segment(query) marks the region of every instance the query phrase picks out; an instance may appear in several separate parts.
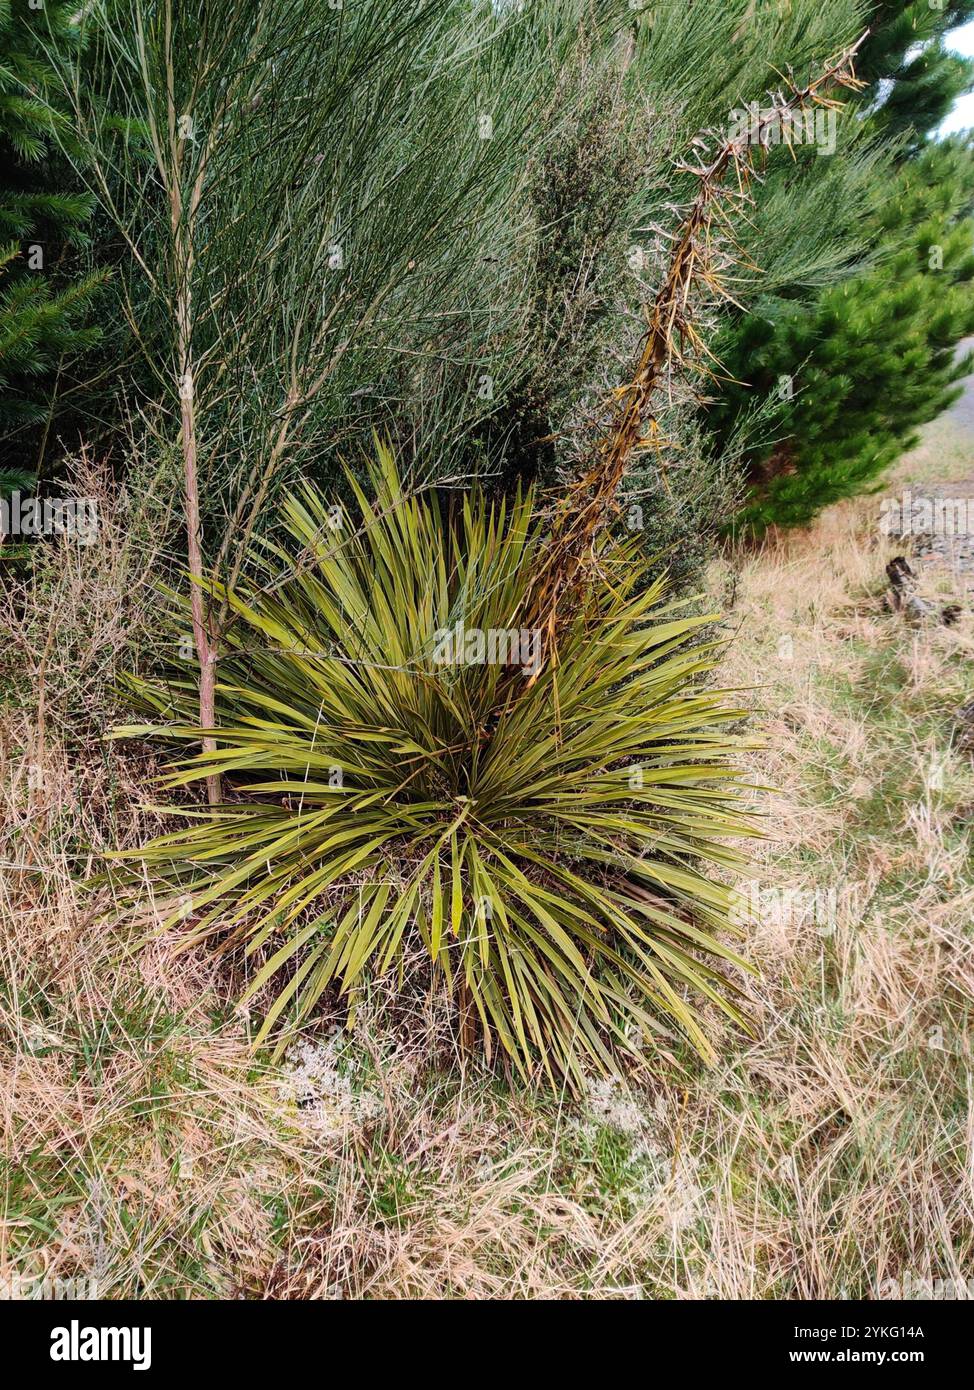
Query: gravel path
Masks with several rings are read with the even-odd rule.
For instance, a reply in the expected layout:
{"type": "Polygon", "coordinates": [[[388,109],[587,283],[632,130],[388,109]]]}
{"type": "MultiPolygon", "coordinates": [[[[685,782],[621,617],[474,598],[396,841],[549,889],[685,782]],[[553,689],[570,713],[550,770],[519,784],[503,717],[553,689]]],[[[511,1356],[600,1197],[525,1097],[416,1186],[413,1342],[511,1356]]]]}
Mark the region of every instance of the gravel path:
{"type": "MultiPolygon", "coordinates": [[[[964,393],[947,412],[948,417],[955,420],[969,430],[974,438],[974,373],[962,379],[961,383],[964,387],[964,393]]],[[[958,353],[962,354],[974,348],[974,337],[963,340],[958,346],[958,353]]]]}

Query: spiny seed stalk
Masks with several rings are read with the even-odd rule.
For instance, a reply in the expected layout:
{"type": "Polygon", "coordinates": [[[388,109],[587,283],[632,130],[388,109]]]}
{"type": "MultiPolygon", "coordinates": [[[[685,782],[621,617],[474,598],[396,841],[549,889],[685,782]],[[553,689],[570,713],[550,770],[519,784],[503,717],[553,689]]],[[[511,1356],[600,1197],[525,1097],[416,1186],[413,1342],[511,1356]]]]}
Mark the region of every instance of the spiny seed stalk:
{"type": "MultiPolygon", "coordinates": [[[[752,128],[724,141],[708,161],[680,161],[675,167],[699,181],[697,191],[674,238],[666,274],[650,309],[639,362],[631,379],[614,392],[609,427],[594,449],[594,462],[561,501],[531,601],[530,625],[541,631],[544,648],[539,670],[547,660],[557,660],[557,630],[573,610],[577,596],[594,561],[596,540],[613,515],[616,494],[633,454],[654,446],[658,439],[656,398],[661,382],[675,365],[710,355],[694,328],[691,295],[699,287],[726,301],[732,298],[720,276],[729,260],[717,248],[727,243],[729,232],[721,240],[717,227],[730,228],[729,210],[753,201],[748,191],[754,175],[754,149],[765,147],[767,133],[777,125],[785,143],[791,144],[791,115],[811,107],[841,108],[843,104],[827,94],[836,87],[859,91],[864,85],[855,75],[854,58],[868,35],[869,30],[828,64],[816,79],[800,88],[790,83],[790,94],[770,93],[770,106],[752,128]]],[[[695,148],[706,149],[704,138],[696,139],[695,148]]]]}

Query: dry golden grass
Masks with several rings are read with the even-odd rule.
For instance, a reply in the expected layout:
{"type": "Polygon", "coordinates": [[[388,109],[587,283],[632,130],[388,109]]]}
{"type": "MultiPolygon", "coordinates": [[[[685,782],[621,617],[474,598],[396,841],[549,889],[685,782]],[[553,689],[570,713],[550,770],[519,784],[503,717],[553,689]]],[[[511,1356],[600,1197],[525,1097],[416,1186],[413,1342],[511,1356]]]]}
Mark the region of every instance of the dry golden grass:
{"type": "MultiPolygon", "coordinates": [[[[682,1053],[657,1059],[650,1081],[632,1090],[596,1084],[583,1104],[517,1093],[456,1060],[439,1001],[416,993],[388,1024],[381,998],[365,1002],[360,1029],[345,1038],[325,1016],[280,1069],[255,1063],[231,965],[200,951],[175,954],[172,939],[104,925],[113,889],[94,880],[105,848],[147,836],[152,763],[99,737],[113,718],[113,670],[154,641],[150,595],[151,499],[137,514],[104,500],[101,544],[49,558],[26,596],[11,590],[3,642],[18,654],[4,676],[2,888],[0,1282],[36,1275],[93,1279],[103,1297],[859,1298],[903,1277],[966,1280],[974,1252],[974,1097],[971,1093],[970,1011],[972,993],[970,824],[974,787],[970,758],[951,747],[952,710],[970,696],[971,620],[914,629],[881,605],[887,547],[878,535],[876,500],[837,507],[808,532],[715,567],[714,586],[728,597],[726,683],[747,687],[768,747],[758,761],[770,832],[755,871],[763,888],[836,889],[834,920],[819,921],[807,898],[753,920],[745,950],[763,972],[747,985],[758,1031],[751,1041],[725,1031],[721,1065],[708,1074],[682,1053]]],[[[930,448],[903,466],[933,476],[944,450],[930,448]]]]}

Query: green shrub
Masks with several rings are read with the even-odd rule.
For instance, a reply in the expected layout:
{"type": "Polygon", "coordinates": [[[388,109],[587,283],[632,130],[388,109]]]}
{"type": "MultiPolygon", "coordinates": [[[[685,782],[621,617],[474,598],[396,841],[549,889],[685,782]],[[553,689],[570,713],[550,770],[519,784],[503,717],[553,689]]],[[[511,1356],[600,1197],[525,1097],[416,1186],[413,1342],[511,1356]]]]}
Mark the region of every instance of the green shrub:
{"type": "Polygon", "coordinates": [[[71,142],[71,131],[57,85],[53,55],[78,54],[81,47],[78,7],[64,0],[50,0],[39,9],[19,0],[0,6],[0,35],[5,53],[0,67],[0,444],[0,496],[29,485],[43,454],[48,425],[56,411],[57,378],[98,343],[101,330],[91,321],[96,293],[105,276],[105,270],[86,271],[81,253],[88,243],[92,203],[72,174],[59,146],[71,142]]]}
{"type": "Polygon", "coordinates": [[[880,475],[914,441],[916,428],[934,418],[958,393],[952,385],[966,370],[955,348],[974,328],[974,259],[971,255],[972,151],[967,139],[939,142],[926,138],[974,79],[974,63],[945,49],[947,34],[974,14],[974,0],[871,0],[863,17],[871,28],[855,65],[864,86],[838,118],[833,156],[824,159],[808,146],[772,163],[744,245],[763,273],[735,296],[745,312],[729,312],[713,345],[725,371],[703,420],[719,451],[748,412],[761,412],[769,426],[746,452],[748,495],[735,524],[758,536],[770,526],[804,525],[826,506],[874,488],[880,475]]]}
{"type": "MultiPolygon", "coordinates": [[[[728,374],[752,387],[732,386],[725,391],[731,412],[749,397],[770,400],[781,382],[792,384],[793,395],[781,403],[780,437],[771,456],[752,459],[751,492],[740,523],[760,533],[769,525],[805,524],[823,507],[867,490],[913,439],[916,427],[937,416],[961,391],[954,384],[970,367],[955,351],[959,341],[974,330],[974,262],[971,213],[974,150],[964,141],[933,144],[886,179],[886,197],[876,217],[881,253],[871,269],[822,293],[813,306],[796,299],[767,304],[741,320],[733,347],[723,358],[728,374]]],[[[729,418],[727,407],[714,413],[719,423],[729,418]]]]}
{"type": "MultiPolygon", "coordinates": [[[[505,506],[468,493],[446,518],[435,496],[403,493],[390,452],[380,449],[373,504],[357,489],[361,518],[354,527],[310,488],[287,499],[284,528],[297,553],[264,544],[253,558],[258,577],[228,596],[235,617],[219,672],[217,752],[194,752],[174,763],[165,785],[182,788],[218,769],[237,798],[137,852],[172,890],[170,922],[192,915],[191,940],[222,930],[260,961],[249,997],[274,976],[285,977],[258,1040],[286,1016],[300,1023],[333,982],[347,995],[366,979],[402,965],[408,945],[422,941],[431,960],[476,1012],[488,1057],[497,1040],[522,1074],[580,1082],[586,1069],[612,1070],[676,1024],[706,1059],[713,1051],[689,990],[742,1023],[723,963],[744,964],[715,934],[730,926],[730,892],[701,866],[736,867],[740,860],[725,838],[751,834],[732,759],[740,743],[722,729],[740,713],[723,706],[720,692],[700,687],[716,644],[691,640],[708,618],[679,616],[627,546],[606,552],[600,581],[562,639],[556,665],[532,671],[532,634],[505,642],[496,635],[515,632],[543,542],[530,495],[505,506]],[[478,633],[507,663],[477,660],[478,633]]],[[[172,721],[117,731],[198,744],[202,730],[179,717],[193,710],[194,679],[135,683],[143,700],[172,721]]]]}

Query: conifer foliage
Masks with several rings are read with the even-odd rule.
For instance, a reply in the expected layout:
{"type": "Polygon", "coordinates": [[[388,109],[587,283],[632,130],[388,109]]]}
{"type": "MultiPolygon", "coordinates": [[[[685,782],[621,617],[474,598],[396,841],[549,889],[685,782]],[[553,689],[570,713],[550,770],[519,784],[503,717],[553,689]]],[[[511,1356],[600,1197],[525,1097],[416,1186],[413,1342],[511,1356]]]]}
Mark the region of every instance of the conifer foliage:
{"type": "Polygon", "coordinates": [[[93,203],[71,176],[60,145],[71,140],[70,122],[60,107],[52,57],[78,48],[77,6],[65,0],[50,0],[41,8],[32,8],[27,0],[0,0],[0,230],[0,491],[27,484],[37,464],[38,434],[55,409],[56,377],[65,363],[97,342],[99,331],[91,318],[93,298],[105,272],[91,272],[79,263],[78,251],[87,245],[93,203]]]}
{"type": "Polygon", "coordinates": [[[874,0],[870,17],[871,32],[862,54],[858,73],[870,84],[865,95],[869,104],[877,103],[874,120],[887,135],[919,139],[937,126],[949,112],[957,96],[970,89],[973,63],[946,48],[943,37],[952,29],[974,18],[974,0],[881,0],[874,0]]]}
{"type": "MultiPolygon", "coordinates": [[[[828,217],[837,224],[857,224],[859,247],[836,282],[813,285],[800,255],[794,259],[799,273],[757,293],[742,313],[729,315],[717,349],[727,375],[705,415],[720,447],[750,411],[765,409],[771,422],[747,457],[749,493],[738,522],[758,535],[769,526],[808,522],[820,508],[869,488],[912,439],[915,428],[931,419],[953,399],[952,383],[969,368],[956,345],[974,329],[974,153],[967,139],[938,142],[930,136],[959,93],[972,85],[972,64],[946,50],[948,30],[971,17],[974,5],[964,0],[932,6],[912,0],[875,0],[869,17],[873,26],[856,65],[865,89],[839,120],[834,151],[829,158],[804,148],[793,165],[770,165],[765,206],[774,207],[776,191],[808,211],[806,234],[809,245],[819,233],[812,196],[865,152],[867,175],[852,200],[838,200],[828,217]]],[[[753,252],[763,265],[761,242],[753,252]]]]}
{"type": "MultiPolygon", "coordinates": [[[[876,214],[879,259],[867,272],[826,290],[811,306],[798,299],[783,300],[747,317],[725,366],[739,379],[748,379],[758,393],[796,392],[787,404],[787,437],[779,440],[769,457],[754,466],[752,498],[742,517],[752,529],[805,523],[821,508],[866,489],[910,442],[916,427],[937,416],[960,392],[951,385],[970,368],[970,358],[957,355],[955,344],[974,329],[974,244],[970,214],[974,200],[974,151],[966,141],[929,145],[919,159],[905,163],[895,175],[893,194],[876,214]]],[[[734,394],[739,403],[746,393],[739,387],[734,394]]]]}

